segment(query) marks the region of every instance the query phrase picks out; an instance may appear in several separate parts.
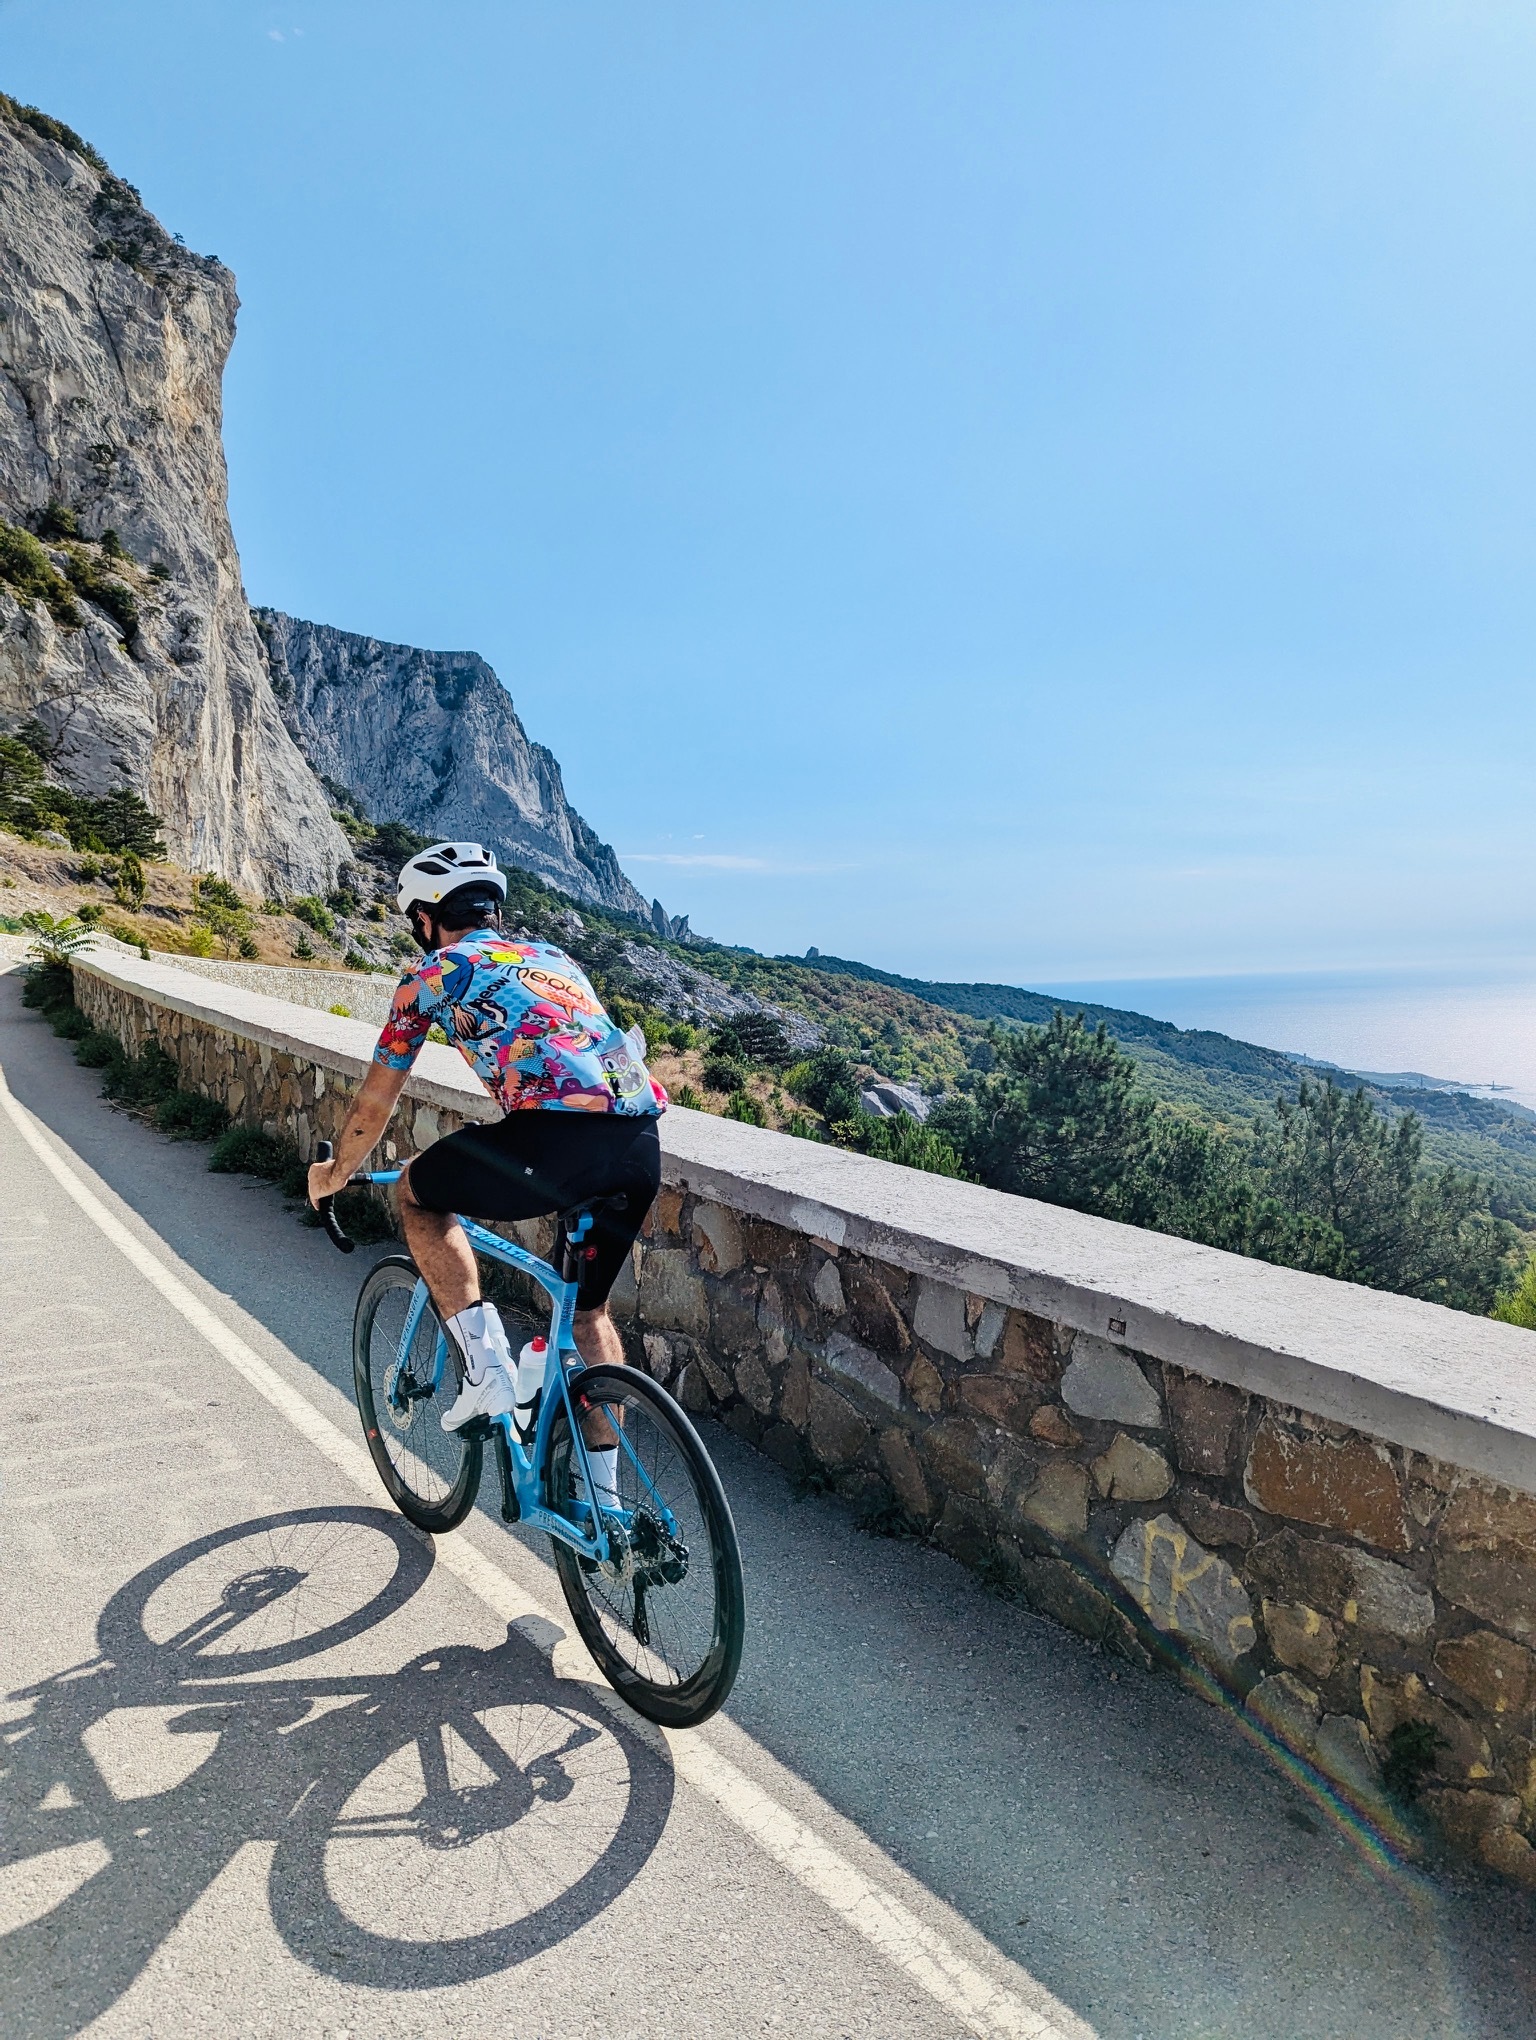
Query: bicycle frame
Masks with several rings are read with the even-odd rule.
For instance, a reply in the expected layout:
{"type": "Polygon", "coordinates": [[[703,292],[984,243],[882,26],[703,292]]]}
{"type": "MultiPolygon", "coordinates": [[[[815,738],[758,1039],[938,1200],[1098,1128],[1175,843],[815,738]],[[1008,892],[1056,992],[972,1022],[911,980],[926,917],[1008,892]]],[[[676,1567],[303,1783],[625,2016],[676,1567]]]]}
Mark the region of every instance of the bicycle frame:
{"type": "MultiPolygon", "coordinates": [[[[574,1342],[573,1323],[579,1287],[534,1254],[469,1219],[458,1218],[474,1252],[526,1274],[542,1287],[552,1302],[545,1373],[533,1438],[524,1446],[509,1414],[487,1419],[502,1481],[502,1516],[508,1522],[520,1521],[561,1541],[584,1557],[604,1564],[612,1556],[605,1518],[613,1515],[627,1532],[633,1512],[621,1509],[593,1511],[590,1499],[572,1505],[596,1517],[597,1536],[589,1536],[570,1518],[548,1508],[542,1497],[543,1475],[557,1408],[564,1410],[588,1499],[597,1493],[585,1441],[571,1398],[570,1384],[587,1366],[574,1342]]],[[[425,1281],[419,1275],[397,1351],[403,1366],[430,1298],[425,1281]]],[[[668,1534],[676,1534],[676,1523],[623,1434],[615,1426],[620,1448],[634,1467],[668,1534]]],[[[447,1336],[440,1328],[433,1363],[432,1392],[437,1393],[447,1361],[447,1336]]],[[[401,1170],[366,1172],[352,1180],[382,1187],[398,1182],[401,1170]]],[[[573,1241],[583,1241],[593,1220],[587,1211],[571,1234],[573,1241]]]]}

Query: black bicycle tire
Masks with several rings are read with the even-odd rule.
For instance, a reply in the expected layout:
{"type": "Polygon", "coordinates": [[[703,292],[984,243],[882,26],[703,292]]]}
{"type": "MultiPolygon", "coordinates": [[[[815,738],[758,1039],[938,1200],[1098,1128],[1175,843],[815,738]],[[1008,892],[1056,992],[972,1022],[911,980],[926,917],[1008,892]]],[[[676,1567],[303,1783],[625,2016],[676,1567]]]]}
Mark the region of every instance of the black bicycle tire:
{"type": "Polygon", "coordinates": [[[406,1255],[389,1255],[377,1262],[360,1289],[354,1320],[354,1392],[369,1452],[392,1503],[406,1519],[430,1534],[442,1534],[457,1528],[476,1501],[482,1470],[483,1445],[479,1436],[461,1440],[463,1459],[458,1477],[441,1503],[426,1502],[402,1480],[385,1447],[375,1406],[369,1367],[369,1337],[380,1298],[405,1273],[413,1285],[420,1277],[414,1263],[406,1255]]]}
{"type": "MultiPolygon", "coordinates": [[[[709,1532],[716,1589],[716,1617],[710,1653],[699,1671],[682,1684],[668,1686],[642,1678],[614,1652],[589,1601],[579,1555],[558,1539],[551,1538],[555,1566],[571,1616],[585,1644],[613,1689],[639,1714],[663,1726],[685,1728],[701,1724],[724,1703],[736,1679],[745,1639],[745,1592],[735,1527],[719,1474],[686,1412],[662,1386],[634,1367],[602,1365],[583,1370],[578,1383],[585,1392],[609,1380],[651,1407],[690,1466],[709,1532]]],[[[546,1487],[566,1421],[563,1409],[556,1414],[551,1428],[545,1474],[546,1487]]]]}

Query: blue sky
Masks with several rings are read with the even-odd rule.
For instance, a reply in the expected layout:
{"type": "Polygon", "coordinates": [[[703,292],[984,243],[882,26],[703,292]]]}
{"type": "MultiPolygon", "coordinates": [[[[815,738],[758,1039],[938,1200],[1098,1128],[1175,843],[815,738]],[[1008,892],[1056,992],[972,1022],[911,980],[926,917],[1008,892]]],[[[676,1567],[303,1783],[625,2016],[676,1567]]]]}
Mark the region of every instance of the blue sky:
{"type": "Polygon", "coordinates": [[[234,517],[251,598],[389,639],[482,651],[565,768],[570,794],[645,887],[713,934],[770,950],[831,950],[917,973],[1033,981],[1513,961],[1536,952],[1532,530],[1536,503],[1536,13],[1503,5],[1123,0],[791,0],[698,4],[201,0],[0,0],[0,86],[73,122],[177,231],[236,270],[244,307],[225,392],[234,517]]]}

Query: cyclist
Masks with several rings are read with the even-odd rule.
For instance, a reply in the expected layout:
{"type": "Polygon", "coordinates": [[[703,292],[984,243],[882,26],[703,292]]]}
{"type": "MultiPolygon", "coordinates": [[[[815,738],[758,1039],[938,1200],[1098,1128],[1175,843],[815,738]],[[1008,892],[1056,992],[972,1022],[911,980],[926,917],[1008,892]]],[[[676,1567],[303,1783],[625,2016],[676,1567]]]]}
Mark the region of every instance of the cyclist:
{"type": "MultiPolygon", "coordinates": [[[[598,1198],[620,1197],[622,1204],[596,1212],[580,1280],[573,1336],[586,1362],[623,1364],[624,1348],[606,1307],[609,1293],[660,1185],[658,1120],[668,1101],[624,1034],[610,1020],[579,965],[554,945],[506,936],[500,927],[507,880],[480,844],[443,842],[410,859],[399,874],[396,901],[424,955],[401,976],[369,1070],[328,1162],[310,1167],[307,1188],[312,1205],[342,1189],[382,1137],[407,1078],[434,1022],[459,1050],[503,1110],[498,1123],[469,1125],[435,1143],[408,1163],[397,1188],[406,1244],[465,1360],[462,1390],[441,1421],[446,1431],[514,1408],[513,1359],[499,1312],[481,1296],[477,1261],[454,1214],[489,1220],[526,1220],[598,1198]]],[[[599,1489],[613,1483],[617,1448],[591,1450],[599,1489]]]]}

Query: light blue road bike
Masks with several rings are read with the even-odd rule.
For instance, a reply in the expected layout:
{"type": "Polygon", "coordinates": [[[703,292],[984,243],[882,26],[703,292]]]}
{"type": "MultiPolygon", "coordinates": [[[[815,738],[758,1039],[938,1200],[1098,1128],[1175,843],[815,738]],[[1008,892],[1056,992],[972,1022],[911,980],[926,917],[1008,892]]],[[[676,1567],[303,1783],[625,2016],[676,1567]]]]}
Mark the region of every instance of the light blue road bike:
{"type": "MultiPolygon", "coordinates": [[[[722,1705],[737,1674],[744,1638],[744,1593],[735,1526],[718,1476],[689,1417],[663,1387],[635,1368],[585,1365],[572,1339],[580,1262],[602,1198],[560,1214],[556,1267],[472,1221],[459,1220],[476,1254],[523,1272],[541,1286],[552,1302],[545,1377],[524,1431],[506,1414],[445,1434],[439,1418],[457,1395],[463,1368],[457,1343],[446,1334],[413,1262],[403,1254],[386,1255],[371,1269],[359,1295],[354,1324],[354,1386],[367,1443],[386,1490],[401,1513],[423,1530],[439,1534],[456,1528],[476,1501],[487,1442],[497,1459],[503,1518],[545,1532],[575,1626],[611,1685],[637,1712],[668,1726],[695,1726],[722,1705]],[[587,1449],[618,1445],[616,1489],[598,1492],[587,1449]]],[[[329,1236],[344,1252],[354,1247],[327,1198],[319,1213],[329,1236]]],[[[398,1181],[399,1169],[358,1175],[352,1181],[382,1186],[398,1181]]],[[[316,1159],[330,1160],[330,1145],[322,1143],[316,1159]]]]}

